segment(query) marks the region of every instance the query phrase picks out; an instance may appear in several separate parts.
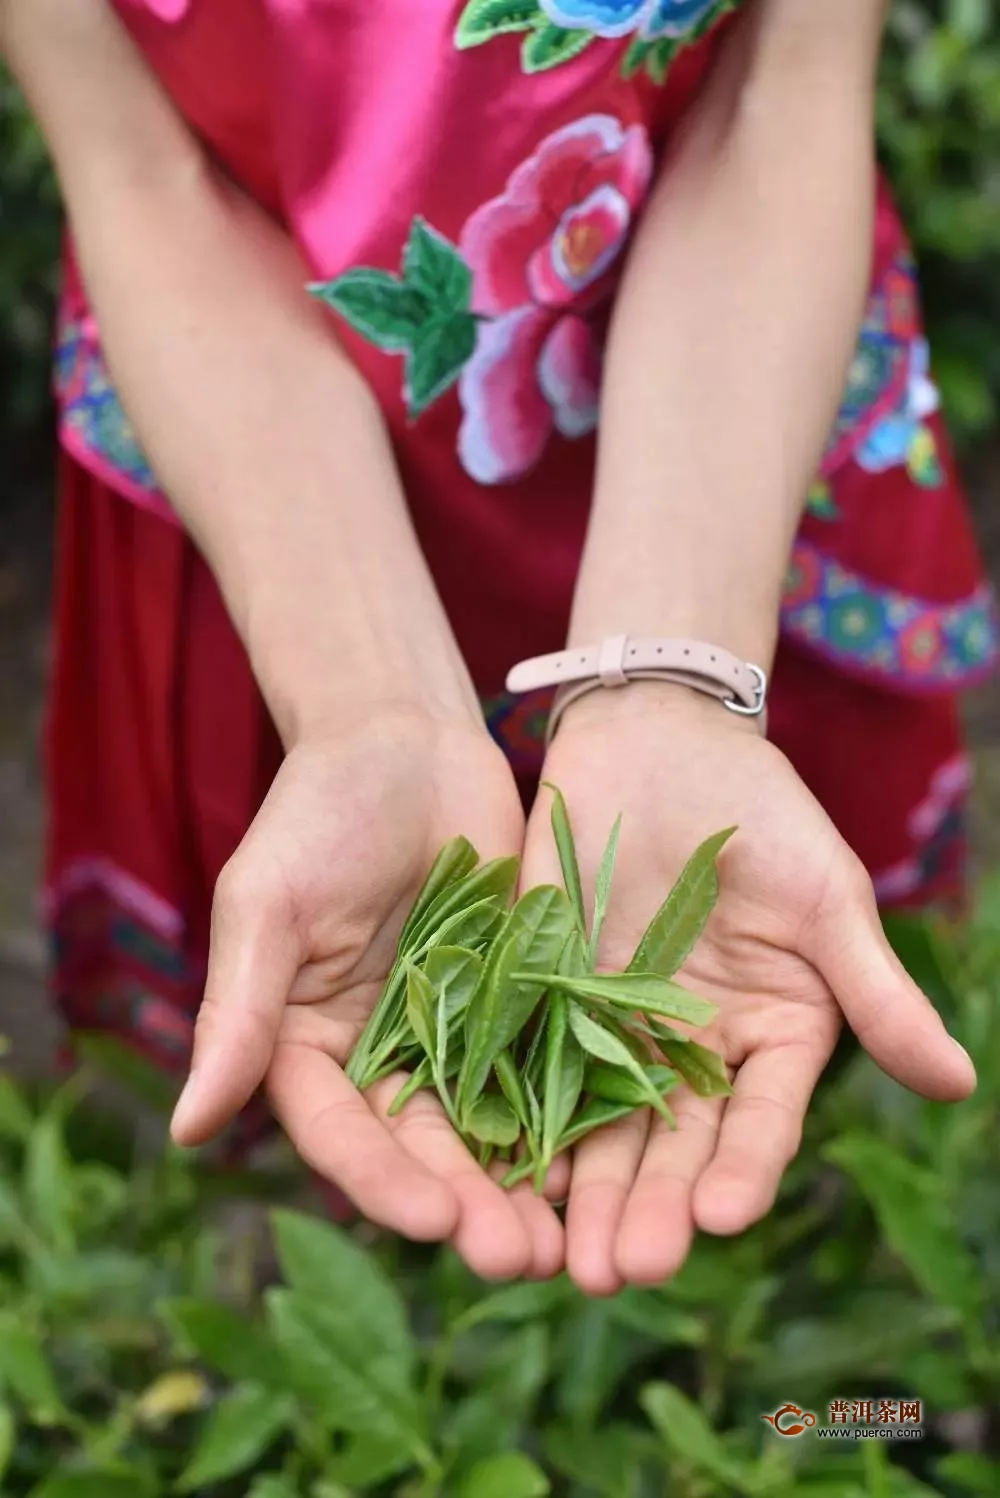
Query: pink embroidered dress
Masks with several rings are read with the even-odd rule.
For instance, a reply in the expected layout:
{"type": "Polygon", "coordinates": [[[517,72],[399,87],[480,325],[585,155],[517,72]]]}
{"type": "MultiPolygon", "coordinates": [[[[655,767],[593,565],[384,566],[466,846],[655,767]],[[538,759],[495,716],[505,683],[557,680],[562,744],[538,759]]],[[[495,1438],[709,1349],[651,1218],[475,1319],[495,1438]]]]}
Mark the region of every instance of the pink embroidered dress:
{"type": "MultiPolygon", "coordinates": [[[[503,695],[504,673],[517,658],[562,646],[590,503],[599,412],[602,342],[626,248],[675,125],[698,90],[739,0],[116,0],[132,34],[194,130],[229,173],[282,221],[300,246],[335,332],[378,397],[389,426],[421,543],[483,698],[488,720],[526,786],[538,771],[546,698],[514,703],[503,695]]],[[[184,1050],[199,990],[212,881],[258,805],[278,755],[265,713],[214,590],[138,445],[104,365],[99,333],[73,265],[68,268],[58,353],[65,491],[59,659],[52,718],[53,827],[48,880],[62,1003],[73,1020],[140,1034],[150,1045],[184,1050]]],[[[955,692],[990,669],[997,648],[993,612],[969,531],[928,365],[911,253],[887,192],[880,193],[871,298],[846,393],[791,561],[771,730],[869,864],[887,900],[924,898],[954,883],[967,770],[956,727],[955,692]]]]}

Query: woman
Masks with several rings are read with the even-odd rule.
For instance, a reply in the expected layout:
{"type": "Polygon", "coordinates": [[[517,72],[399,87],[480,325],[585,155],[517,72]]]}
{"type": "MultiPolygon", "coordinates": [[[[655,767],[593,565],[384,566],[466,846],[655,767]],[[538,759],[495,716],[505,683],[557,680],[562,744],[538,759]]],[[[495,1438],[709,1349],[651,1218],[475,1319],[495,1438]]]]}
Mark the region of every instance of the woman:
{"type": "Polygon", "coordinates": [[[0,0],[0,39],[53,147],[75,234],[60,339],[63,445],[58,655],[51,722],[52,825],[48,887],[61,1001],[72,1023],[129,1033],[165,1059],[184,1060],[203,988],[192,1071],[173,1124],[181,1144],[213,1137],[265,1083],[271,1106],[306,1160],[375,1220],[418,1238],[448,1238],[483,1276],[569,1272],[592,1294],[662,1279],[682,1262],[694,1231],[738,1233],[769,1208],[843,1016],[882,1068],[929,1097],[961,1098],[975,1085],[971,1063],[894,960],[879,929],[872,877],[887,900],[924,901],[955,889],[964,773],[955,691],[993,663],[994,628],[925,362],[910,255],[873,165],[873,93],[885,0],[117,0],[0,0]],[[359,1098],[340,1069],[387,966],[404,913],[440,843],[462,831],[488,856],[523,849],[526,884],[555,874],[545,806],[523,817],[542,763],[570,801],[586,876],[623,811],[617,907],[603,955],[620,961],[699,838],[734,823],[717,915],[687,974],[721,1008],[716,1035],[736,1078],[728,1106],[685,1098],[676,1135],[639,1116],[582,1144],[555,1192],[569,1192],[565,1226],[527,1191],[508,1198],[477,1168],[427,1098],[386,1119],[396,1081],[359,1098]],[[520,658],[623,636],[725,651],[774,679],[769,726],[663,677],[578,696],[543,749],[544,691],[514,703],[503,680],[520,658]]]}

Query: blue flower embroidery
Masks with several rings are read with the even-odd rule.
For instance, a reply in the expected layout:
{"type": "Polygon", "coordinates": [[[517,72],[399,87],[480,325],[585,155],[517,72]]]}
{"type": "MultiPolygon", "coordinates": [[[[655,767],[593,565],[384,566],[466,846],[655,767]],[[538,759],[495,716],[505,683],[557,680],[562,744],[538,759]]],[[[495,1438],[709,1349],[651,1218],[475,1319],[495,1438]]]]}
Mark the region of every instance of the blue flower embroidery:
{"type": "Polygon", "coordinates": [[[618,38],[637,31],[647,41],[663,37],[679,38],[687,35],[702,23],[709,14],[719,6],[719,0],[540,0],[540,8],[554,24],[571,29],[588,31],[601,38],[618,38]]]}

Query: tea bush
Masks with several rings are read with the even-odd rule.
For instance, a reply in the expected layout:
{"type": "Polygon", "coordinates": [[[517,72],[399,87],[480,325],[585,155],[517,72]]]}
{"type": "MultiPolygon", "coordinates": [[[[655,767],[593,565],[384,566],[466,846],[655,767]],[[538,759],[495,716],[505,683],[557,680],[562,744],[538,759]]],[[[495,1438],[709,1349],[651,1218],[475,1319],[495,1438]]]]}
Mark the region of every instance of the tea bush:
{"type": "MultiPolygon", "coordinates": [[[[531,1498],[551,1492],[573,1498],[908,1498],[1000,1493],[1000,882],[993,882],[967,933],[947,938],[912,925],[894,928],[898,949],[978,1061],[982,1085],[974,1098],[955,1108],[915,1100],[845,1046],[828,1076],[776,1211],[742,1239],[701,1241],[680,1277],[664,1288],[588,1303],[564,1280],[489,1288],[475,1282],[449,1252],[403,1246],[362,1229],[352,1235],[284,1206],[272,1215],[276,1264],[259,1242],[260,1200],[295,1188],[294,1174],[225,1176],[203,1158],[148,1148],[83,1099],[83,1077],[36,1095],[0,1075],[0,1487],[12,1498],[150,1498],[173,1493],[259,1498],[531,1498]],[[854,1400],[921,1402],[922,1439],[854,1439],[854,1400]],[[763,1417],[791,1404],[824,1428],[840,1400],[849,1439],[774,1435],[763,1417]],[[258,1198],[249,1221],[236,1196],[258,1198]]],[[[146,1100],[164,1087],[138,1069],[138,1086],[146,1100]]]]}

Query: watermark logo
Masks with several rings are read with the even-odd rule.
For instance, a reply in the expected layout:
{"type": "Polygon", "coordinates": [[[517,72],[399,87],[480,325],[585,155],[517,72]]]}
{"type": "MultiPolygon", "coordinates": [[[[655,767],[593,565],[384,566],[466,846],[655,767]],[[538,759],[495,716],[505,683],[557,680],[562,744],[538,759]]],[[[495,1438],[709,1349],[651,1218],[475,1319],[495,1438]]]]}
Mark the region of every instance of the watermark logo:
{"type": "Polygon", "coordinates": [[[815,1430],[817,1437],[825,1439],[921,1439],[923,1434],[923,1402],[917,1399],[861,1398],[836,1398],[829,1403],[824,1423],[820,1424],[816,1413],[802,1408],[792,1402],[785,1403],[772,1413],[762,1415],[762,1419],[770,1425],[777,1435],[788,1438],[800,1437],[809,1430],[815,1430]]]}
{"type": "Polygon", "coordinates": [[[766,1414],[761,1417],[771,1425],[778,1436],[793,1437],[799,1436],[816,1425],[816,1415],[812,1412],[804,1411],[792,1403],[786,1403],[773,1414],[766,1414]]]}

